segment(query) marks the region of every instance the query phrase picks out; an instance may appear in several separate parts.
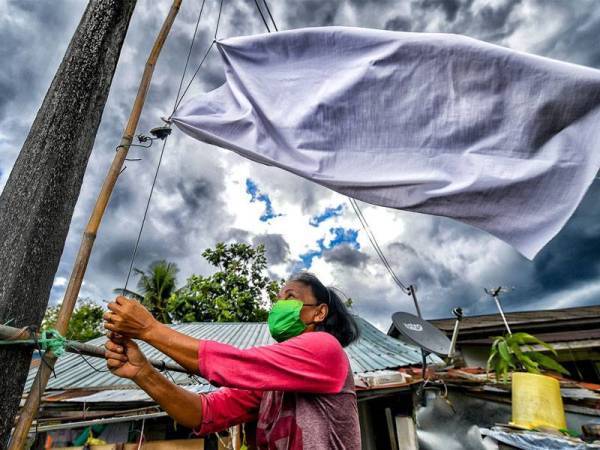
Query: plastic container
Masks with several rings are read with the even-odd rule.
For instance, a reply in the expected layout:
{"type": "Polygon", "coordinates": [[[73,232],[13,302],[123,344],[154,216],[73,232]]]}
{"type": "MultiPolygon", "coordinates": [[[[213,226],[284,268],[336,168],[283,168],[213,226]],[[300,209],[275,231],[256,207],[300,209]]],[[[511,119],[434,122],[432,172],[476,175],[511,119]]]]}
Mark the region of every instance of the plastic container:
{"type": "Polygon", "coordinates": [[[566,421],[560,389],[559,381],[547,376],[529,373],[512,373],[512,425],[528,429],[544,427],[559,429],[566,429],[566,421]]]}

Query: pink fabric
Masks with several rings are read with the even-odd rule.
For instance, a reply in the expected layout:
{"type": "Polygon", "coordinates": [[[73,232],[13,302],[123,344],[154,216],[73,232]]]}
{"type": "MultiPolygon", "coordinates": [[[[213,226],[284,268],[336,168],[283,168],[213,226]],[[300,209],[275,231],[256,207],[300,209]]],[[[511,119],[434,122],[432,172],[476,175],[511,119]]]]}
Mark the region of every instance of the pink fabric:
{"type": "Polygon", "coordinates": [[[198,433],[203,435],[219,431],[237,424],[255,421],[257,420],[260,405],[263,393],[259,391],[242,390],[227,388],[223,388],[206,395],[202,395],[202,424],[198,433]]]}
{"type": "Polygon", "coordinates": [[[348,358],[338,341],[328,333],[310,332],[278,344],[244,350],[212,341],[201,341],[198,350],[200,374],[214,385],[225,386],[218,391],[202,397],[203,419],[199,434],[205,434],[222,430],[239,423],[257,421],[256,442],[258,449],[275,449],[300,450],[304,448],[319,449],[360,450],[360,432],[352,372],[348,358]]]}
{"type": "Polygon", "coordinates": [[[212,341],[200,341],[198,354],[200,374],[214,385],[250,390],[317,393],[322,394],[331,394],[340,392],[344,384],[349,368],[349,363],[343,349],[335,337],[326,332],[309,332],[288,340],[282,343],[242,350],[232,346],[212,341]]]}

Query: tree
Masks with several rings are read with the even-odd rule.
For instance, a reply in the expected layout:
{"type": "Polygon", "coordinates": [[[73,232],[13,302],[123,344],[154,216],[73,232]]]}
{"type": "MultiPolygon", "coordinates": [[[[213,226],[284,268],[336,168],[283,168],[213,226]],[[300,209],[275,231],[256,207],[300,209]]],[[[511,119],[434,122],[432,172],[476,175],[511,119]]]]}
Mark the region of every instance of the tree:
{"type": "Polygon", "coordinates": [[[141,301],[144,305],[157,319],[163,323],[171,323],[171,320],[168,309],[168,301],[176,288],[176,276],[179,270],[176,264],[163,260],[152,262],[146,271],[134,268],[135,272],[140,275],[138,286],[140,293],[133,291],[122,289],[115,289],[116,293],[122,294],[141,301]]]}
{"type": "MultiPolygon", "coordinates": [[[[85,342],[102,335],[102,319],[104,311],[102,307],[89,299],[84,299],[78,305],[73,312],[66,335],[66,339],[85,342]]],[[[58,316],[60,305],[48,308],[42,322],[42,329],[47,330],[55,327],[58,316]]]]}
{"type": "Polygon", "coordinates": [[[241,243],[230,244],[218,243],[214,249],[206,249],[202,255],[218,270],[209,276],[192,275],[187,281],[186,285],[174,293],[169,300],[169,310],[173,319],[180,322],[206,321],[227,322],[250,322],[266,320],[268,313],[267,306],[274,301],[281,284],[272,280],[265,274],[267,266],[264,245],[254,247],[241,243]]]}
{"type": "MultiPolygon", "coordinates": [[[[34,121],[0,197],[0,318],[0,323],[10,322],[15,328],[40,324],[47,306],[51,288],[64,246],[74,210],[121,49],[136,1],[102,0],[91,0],[87,7],[34,121]]],[[[33,350],[22,346],[3,346],[0,351],[0,448],[5,448],[18,409],[33,350]]]]}

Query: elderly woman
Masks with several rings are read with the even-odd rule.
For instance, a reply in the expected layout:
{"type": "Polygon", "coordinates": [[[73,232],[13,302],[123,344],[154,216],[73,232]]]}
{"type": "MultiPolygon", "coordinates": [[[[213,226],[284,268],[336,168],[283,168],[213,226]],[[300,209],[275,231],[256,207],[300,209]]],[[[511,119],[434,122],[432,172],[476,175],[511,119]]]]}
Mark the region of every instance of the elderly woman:
{"type": "Polygon", "coordinates": [[[194,429],[201,435],[216,432],[241,423],[256,422],[256,448],[265,449],[360,449],[360,436],[356,399],[350,363],[343,348],[358,338],[358,330],[355,322],[336,293],[325,286],[312,274],[302,273],[291,278],[281,290],[268,318],[269,329],[277,344],[243,350],[210,340],[199,340],[182,334],[158,322],[140,303],[119,296],[109,307],[110,311],[105,314],[105,327],[111,331],[106,346],[107,365],[115,375],[131,379],[154,399],[177,422],[194,429]],[[150,365],[132,338],[143,340],[169,356],[190,372],[201,376],[222,389],[206,395],[194,394],[172,383],[150,365]]]}

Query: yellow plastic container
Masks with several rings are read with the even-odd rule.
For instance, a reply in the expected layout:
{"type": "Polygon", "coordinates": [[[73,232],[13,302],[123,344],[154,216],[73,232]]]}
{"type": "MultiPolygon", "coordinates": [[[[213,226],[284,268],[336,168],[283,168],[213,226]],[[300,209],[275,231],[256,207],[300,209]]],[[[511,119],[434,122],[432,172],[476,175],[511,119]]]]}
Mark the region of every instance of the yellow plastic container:
{"type": "Polygon", "coordinates": [[[543,427],[566,429],[566,421],[560,389],[559,381],[547,376],[529,373],[512,373],[512,425],[528,429],[543,427]]]}

